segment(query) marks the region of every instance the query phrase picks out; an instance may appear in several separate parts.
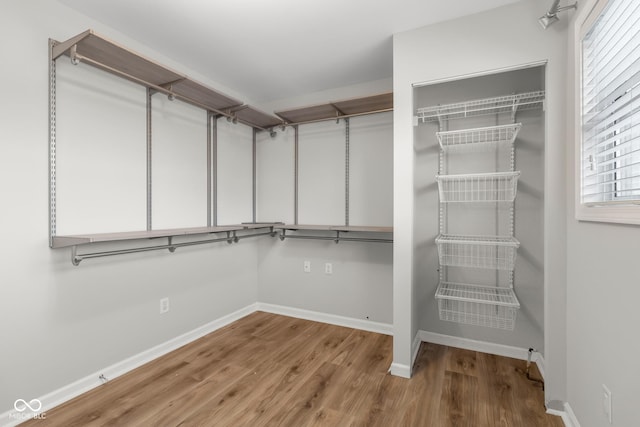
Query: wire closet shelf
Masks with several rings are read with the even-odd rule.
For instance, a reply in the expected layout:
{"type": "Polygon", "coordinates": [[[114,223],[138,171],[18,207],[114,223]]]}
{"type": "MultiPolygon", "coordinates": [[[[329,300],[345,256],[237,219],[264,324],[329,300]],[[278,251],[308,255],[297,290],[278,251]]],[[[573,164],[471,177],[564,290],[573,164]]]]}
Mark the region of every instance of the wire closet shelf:
{"type": "Polygon", "coordinates": [[[519,171],[513,172],[506,172],[452,175],[439,175],[435,177],[438,183],[440,203],[468,202],[513,202],[516,198],[518,177],[521,175],[519,171]]]}
{"type": "Polygon", "coordinates": [[[439,259],[440,265],[445,266],[465,267],[502,270],[507,271],[513,271],[517,254],[517,249],[520,244],[515,237],[455,235],[441,234],[435,239],[438,249],[439,259]]]}
{"type": "Polygon", "coordinates": [[[439,314],[440,319],[453,322],[509,330],[514,329],[517,312],[520,306],[513,289],[446,282],[440,282],[435,296],[438,302],[439,314]]]}
{"type": "Polygon", "coordinates": [[[545,98],[545,91],[530,92],[463,102],[443,105],[425,107],[417,109],[417,116],[420,121],[424,123],[434,121],[456,119],[460,119],[469,117],[505,113],[515,114],[516,111],[538,108],[542,106],[545,98]]]}
{"type": "Polygon", "coordinates": [[[443,152],[480,151],[487,150],[496,148],[500,144],[513,144],[522,126],[521,122],[513,124],[503,125],[460,130],[435,132],[443,152]]]}

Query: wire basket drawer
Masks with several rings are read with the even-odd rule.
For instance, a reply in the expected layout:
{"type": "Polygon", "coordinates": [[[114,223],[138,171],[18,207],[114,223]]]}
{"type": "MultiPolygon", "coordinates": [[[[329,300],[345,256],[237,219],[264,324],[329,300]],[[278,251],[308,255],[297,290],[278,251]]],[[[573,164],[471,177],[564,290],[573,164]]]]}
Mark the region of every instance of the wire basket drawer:
{"type": "Polygon", "coordinates": [[[509,288],[490,287],[458,283],[442,282],[438,287],[435,296],[438,302],[439,316],[441,320],[500,329],[513,330],[520,305],[513,289],[509,288]]]}
{"type": "Polygon", "coordinates": [[[435,177],[438,183],[440,202],[513,202],[515,198],[517,190],[517,182],[520,175],[520,171],[506,172],[456,175],[439,175],[435,177]]]}
{"type": "Polygon", "coordinates": [[[515,124],[504,125],[462,130],[435,132],[442,150],[446,152],[473,151],[495,148],[499,143],[513,144],[522,125],[520,122],[515,124]]]}
{"type": "Polygon", "coordinates": [[[520,244],[518,240],[513,237],[487,236],[447,235],[442,234],[436,238],[436,243],[438,248],[439,260],[440,265],[445,266],[472,267],[479,268],[503,270],[513,270],[515,265],[517,250],[520,244]]]}

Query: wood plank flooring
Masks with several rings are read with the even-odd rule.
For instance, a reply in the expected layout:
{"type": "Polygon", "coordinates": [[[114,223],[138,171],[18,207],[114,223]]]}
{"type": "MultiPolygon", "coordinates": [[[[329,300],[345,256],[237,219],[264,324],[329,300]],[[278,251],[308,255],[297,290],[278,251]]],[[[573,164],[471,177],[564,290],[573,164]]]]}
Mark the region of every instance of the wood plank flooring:
{"type": "Polygon", "coordinates": [[[392,337],[383,335],[261,312],[257,312],[105,384],[47,412],[46,419],[27,421],[24,426],[281,426],[378,426],[382,427],[515,426],[519,427],[564,426],[560,418],[546,414],[540,385],[525,378],[523,361],[432,344],[422,343],[411,380],[391,376],[387,371],[391,363],[392,337]]]}

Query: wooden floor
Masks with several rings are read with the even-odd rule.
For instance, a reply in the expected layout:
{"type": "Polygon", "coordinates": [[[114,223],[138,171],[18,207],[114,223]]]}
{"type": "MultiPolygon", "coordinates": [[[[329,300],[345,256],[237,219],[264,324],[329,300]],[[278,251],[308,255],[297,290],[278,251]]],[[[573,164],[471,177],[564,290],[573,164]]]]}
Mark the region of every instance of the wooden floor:
{"type": "Polygon", "coordinates": [[[423,343],[410,381],[387,374],[391,362],[392,338],[384,335],[270,314],[257,312],[47,412],[45,420],[32,420],[23,425],[44,426],[258,426],[438,426],[518,426],[564,426],[560,418],[545,414],[541,385],[526,379],[524,372],[526,362],[443,346],[423,343]]]}

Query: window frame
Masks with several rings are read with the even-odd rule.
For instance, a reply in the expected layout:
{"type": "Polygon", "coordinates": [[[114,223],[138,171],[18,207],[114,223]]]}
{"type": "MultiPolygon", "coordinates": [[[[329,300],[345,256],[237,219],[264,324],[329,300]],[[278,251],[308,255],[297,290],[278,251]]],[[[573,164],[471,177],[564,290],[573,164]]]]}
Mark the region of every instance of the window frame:
{"type": "Polygon", "coordinates": [[[640,201],[624,203],[616,202],[604,202],[600,204],[582,204],[582,168],[583,150],[582,113],[582,82],[583,78],[582,61],[582,40],[592,27],[602,12],[611,0],[588,0],[586,5],[577,14],[575,23],[573,46],[575,50],[575,60],[574,64],[575,74],[575,100],[574,111],[575,151],[574,155],[575,163],[575,218],[580,221],[590,221],[640,225],[640,201]]]}

